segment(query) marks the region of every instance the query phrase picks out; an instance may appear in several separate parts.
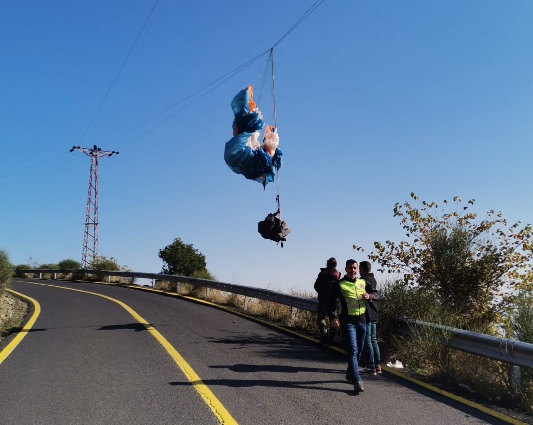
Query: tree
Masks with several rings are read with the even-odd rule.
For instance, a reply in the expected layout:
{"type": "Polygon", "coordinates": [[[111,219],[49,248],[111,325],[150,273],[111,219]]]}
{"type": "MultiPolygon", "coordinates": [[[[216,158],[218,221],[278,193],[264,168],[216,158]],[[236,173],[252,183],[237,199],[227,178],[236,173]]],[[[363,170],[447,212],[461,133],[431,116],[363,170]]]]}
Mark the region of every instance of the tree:
{"type": "MultiPolygon", "coordinates": [[[[396,203],[393,216],[398,217],[409,241],[403,241],[397,244],[391,241],[373,243],[375,248],[368,257],[381,265],[380,271],[400,273],[404,285],[411,287],[415,286],[432,290],[442,305],[463,319],[459,326],[471,328],[485,328],[493,323],[511,303],[517,290],[531,288],[533,280],[532,266],[530,261],[533,257],[533,234],[530,224],[520,227],[520,221],[509,227],[501,212],[488,211],[485,219],[477,221],[477,214],[467,210],[476,202],[472,199],[462,206],[460,197],[455,197],[456,209],[450,212],[439,211],[437,203],[422,201],[418,208],[405,201],[403,205],[396,203]]],[[[411,199],[419,201],[418,197],[412,192],[411,199]]],[[[358,251],[363,248],[354,246],[358,251]]]]}
{"type": "Polygon", "coordinates": [[[192,244],[185,244],[180,238],[176,238],[171,244],[160,250],[158,256],[165,263],[162,269],[161,273],[165,274],[191,277],[207,271],[205,256],[196,249],[194,248],[192,244]]]}

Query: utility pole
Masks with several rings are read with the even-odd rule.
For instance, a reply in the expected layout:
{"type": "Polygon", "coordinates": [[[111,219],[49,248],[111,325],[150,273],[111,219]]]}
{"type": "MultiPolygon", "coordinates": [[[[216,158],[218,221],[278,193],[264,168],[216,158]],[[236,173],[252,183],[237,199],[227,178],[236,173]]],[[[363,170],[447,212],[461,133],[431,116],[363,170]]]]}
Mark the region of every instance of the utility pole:
{"type": "Polygon", "coordinates": [[[98,254],[98,159],[101,157],[110,156],[120,153],[115,151],[104,151],[100,148],[94,145],[92,149],[86,148],[82,148],[79,146],[73,146],[70,151],[78,150],[89,156],[91,160],[89,183],[87,204],[82,255],[82,268],[87,268],[88,264],[88,257],[96,258],[98,254]]]}

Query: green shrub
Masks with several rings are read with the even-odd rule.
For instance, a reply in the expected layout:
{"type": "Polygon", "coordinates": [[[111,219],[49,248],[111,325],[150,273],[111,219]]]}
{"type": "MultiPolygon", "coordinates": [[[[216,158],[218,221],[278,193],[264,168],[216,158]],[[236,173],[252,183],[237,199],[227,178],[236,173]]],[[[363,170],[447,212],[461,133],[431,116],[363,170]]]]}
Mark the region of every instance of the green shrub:
{"type": "Polygon", "coordinates": [[[513,335],[517,340],[529,343],[533,343],[533,292],[521,292],[516,299],[516,306],[511,324],[513,335]]]}
{"type": "Polygon", "coordinates": [[[195,278],[208,280],[217,281],[216,276],[215,276],[208,271],[207,269],[202,269],[204,270],[197,270],[193,272],[192,277],[195,278]]]}
{"type": "Polygon", "coordinates": [[[0,294],[8,287],[10,287],[11,282],[11,278],[13,274],[14,269],[12,265],[9,260],[9,257],[6,251],[0,250],[0,294]]]}
{"type": "Polygon", "coordinates": [[[66,259],[61,261],[58,263],[59,268],[63,270],[78,270],[81,268],[81,264],[78,262],[74,260],[70,259],[66,259]]]}
{"type": "Polygon", "coordinates": [[[30,265],[26,264],[20,264],[15,266],[13,276],[17,278],[25,278],[26,276],[26,274],[21,272],[20,270],[25,270],[32,269],[32,267],[30,265]]]}
{"type": "Polygon", "coordinates": [[[104,256],[98,256],[93,259],[89,264],[87,268],[91,270],[114,271],[121,271],[121,267],[118,263],[116,259],[112,257],[108,258],[104,256]]]}
{"type": "Polygon", "coordinates": [[[38,269],[59,269],[59,266],[57,264],[49,263],[46,263],[39,265],[38,269]]]}
{"type": "MultiPolygon", "coordinates": [[[[511,322],[511,328],[512,336],[518,340],[527,343],[533,343],[533,291],[521,291],[516,299],[516,305],[511,322]]],[[[521,403],[529,412],[533,412],[533,368],[521,368],[520,372],[521,378],[521,385],[516,390],[516,394],[521,403]]]]}
{"type": "MultiPolygon", "coordinates": [[[[519,406],[529,411],[533,411],[533,370],[529,368],[521,368],[521,383],[518,387],[512,378],[510,366],[501,362],[466,353],[446,347],[444,343],[451,337],[448,331],[418,326],[410,326],[411,336],[400,335],[396,333],[395,318],[402,317],[455,328],[465,321],[463,316],[446,305],[441,304],[431,291],[417,287],[409,287],[399,280],[385,283],[382,290],[384,297],[380,304],[380,322],[378,326],[378,339],[384,342],[382,358],[383,363],[394,358],[400,359],[409,372],[429,381],[438,386],[459,388],[500,405],[515,408],[519,406]]],[[[533,316],[530,296],[519,297],[512,323],[514,327],[514,337],[525,342],[533,342],[527,338],[533,337],[533,316]]],[[[485,333],[485,328],[482,323],[480,329],[470,328],[473,332],[485,333]]]]}
{"type": "MultiPolygon", "coordinates": [[[[108,258],[104,256],[97,256],[88,264],[87,269],[101,271],[115,271],[126,272],[130,271],[128,266],[120,266],[115,258],[112,257],[108,258]]],[[[110,283],[133,284],[135,280],[135,278],[120,277],[116,276],[111,276],[107,281],[110,283]]],[[[94,281],[100,280],[106,273],[96,273],[91,275],[87,275],[87,279],[94,281]]]]}
{"type": "MultiPolygon", "coordinates": [[[[416,369],[425,369],[432,372],[443,371],[443,375],[450,372],[451,363],[454,362],[452,351],[441,344],[449,338],[447,331],[423,327],[410,327],[412,335],[408,337],[397,334],[398,327],[396,319],[405,318],[456,328],[464,323],[464,318],[460,311],[456,311],[446,303],[442,303],[432,289],[405,285],[402,280],[395,281],[386,281],[382,288],[383,299],[380,303],[380,324],[378,328],[379,339],[387,342],[387,348],[391,350],[388,357],[401,357],[410,359],[410,366],[416,369]]],[[[486,329],[477,329],[471,325],[470,330],[474,332],[482,332],[486,329]]]]}

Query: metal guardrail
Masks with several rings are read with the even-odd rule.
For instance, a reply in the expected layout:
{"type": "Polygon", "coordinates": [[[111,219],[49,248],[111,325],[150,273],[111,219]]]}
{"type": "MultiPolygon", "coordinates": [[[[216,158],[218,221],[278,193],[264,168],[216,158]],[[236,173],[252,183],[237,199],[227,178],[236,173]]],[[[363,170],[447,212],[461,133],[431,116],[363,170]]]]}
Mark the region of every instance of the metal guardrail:
{"type": "Polygon", "coordinates": [[[27,270],[18,270],[19,273],[39,273],[41,279],[43,274],[54,274],[54,280],[57,274],[68,274],[77,273],[95,275],[101,277],[103,281],[105,277],[112,276],[130,278],[141,278],[174,282],[182,284],[190,284],[218,290],[233,293],[247,297],[269,301],[289,306],[301,310],[316,312],[318,305],[318,300],[314,298],[306,298],[294,296],[270,290],[226,283],[196,278],[161,274],[133,272],[105,271],[83,269],[77,270],[38,269],[31,269],[27,270]]]}
{"type": "Polygon", "coordinates": [[[429,329],[433,332],[438,332],[441,337],[440,339],[442,344],[451,348],[514,365],[533,368],[533,344],[526,343],[514,340],[501,338],[473,332],[430,323],[411,319],[396,319],[398,326],[397,330],[402,334],[411,335],[418,329],[429,329]]]}
{"type": "MultiPolygon", "coordinates": [[[[441,342],[451,348],[504,362],[513,365],[533,368],[533,344],[491,336],[410,319],[397,319],[397,331],[406,334],[411,334],[418,328],[428,328],[442,333],[441,342]]],[[[58,274],[65,274],[78,273],[95,275],[103,278],[110,276],[133,278],[142,278],[196,285],[245,296],[246,297],[269,301],[289,306],[293,309],[293,316],[296,309],[313,312],[317,311],[318,303],[317,299],[293,296],[274,291],[202,279],[171,275],[147,273],[87,270],[28,269],[30,270],[18,270],[19,273],[38,273],[42,279],[42,274],[54,274],[54,280],[58,274]]]]}

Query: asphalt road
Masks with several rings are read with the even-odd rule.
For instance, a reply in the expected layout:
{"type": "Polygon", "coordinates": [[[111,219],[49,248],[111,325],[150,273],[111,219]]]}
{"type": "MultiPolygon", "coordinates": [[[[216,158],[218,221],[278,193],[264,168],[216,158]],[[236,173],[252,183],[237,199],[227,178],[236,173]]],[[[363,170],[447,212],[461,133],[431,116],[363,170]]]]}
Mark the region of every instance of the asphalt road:
{"type": "MultiPolygon", "coordinates": [[[[125,424],[206,424],[231,423],[260,425],[267,424],[307,425],[312,424],[423,424],[440,425],[463,424],[503,424],[500,420],[386,374],[364,378],[365,392],[354,396],[352,386],[344,380],[345,362],[341,355],[224,311],[172,297],[110,285],[54,281],[14,280],[13,289],[38,301],[41,311],[33,327],[0,366],[0,425],[125,424]],[[143,318],[162,336],[159,340],[124,305],[143,318]],[[183,370],[171,353],[172,349],[191,371],[183,370]],[[164,339],[170,345],[166,349],[160,342],[164,339]],[[105,298],[87,292],[100,294],[113,299],[105,298]],[[88,292],[71,291],[65,287],[88,292]]],[[[0,351],[13,339],[13,335],[0,344],[0,351]]]]}

